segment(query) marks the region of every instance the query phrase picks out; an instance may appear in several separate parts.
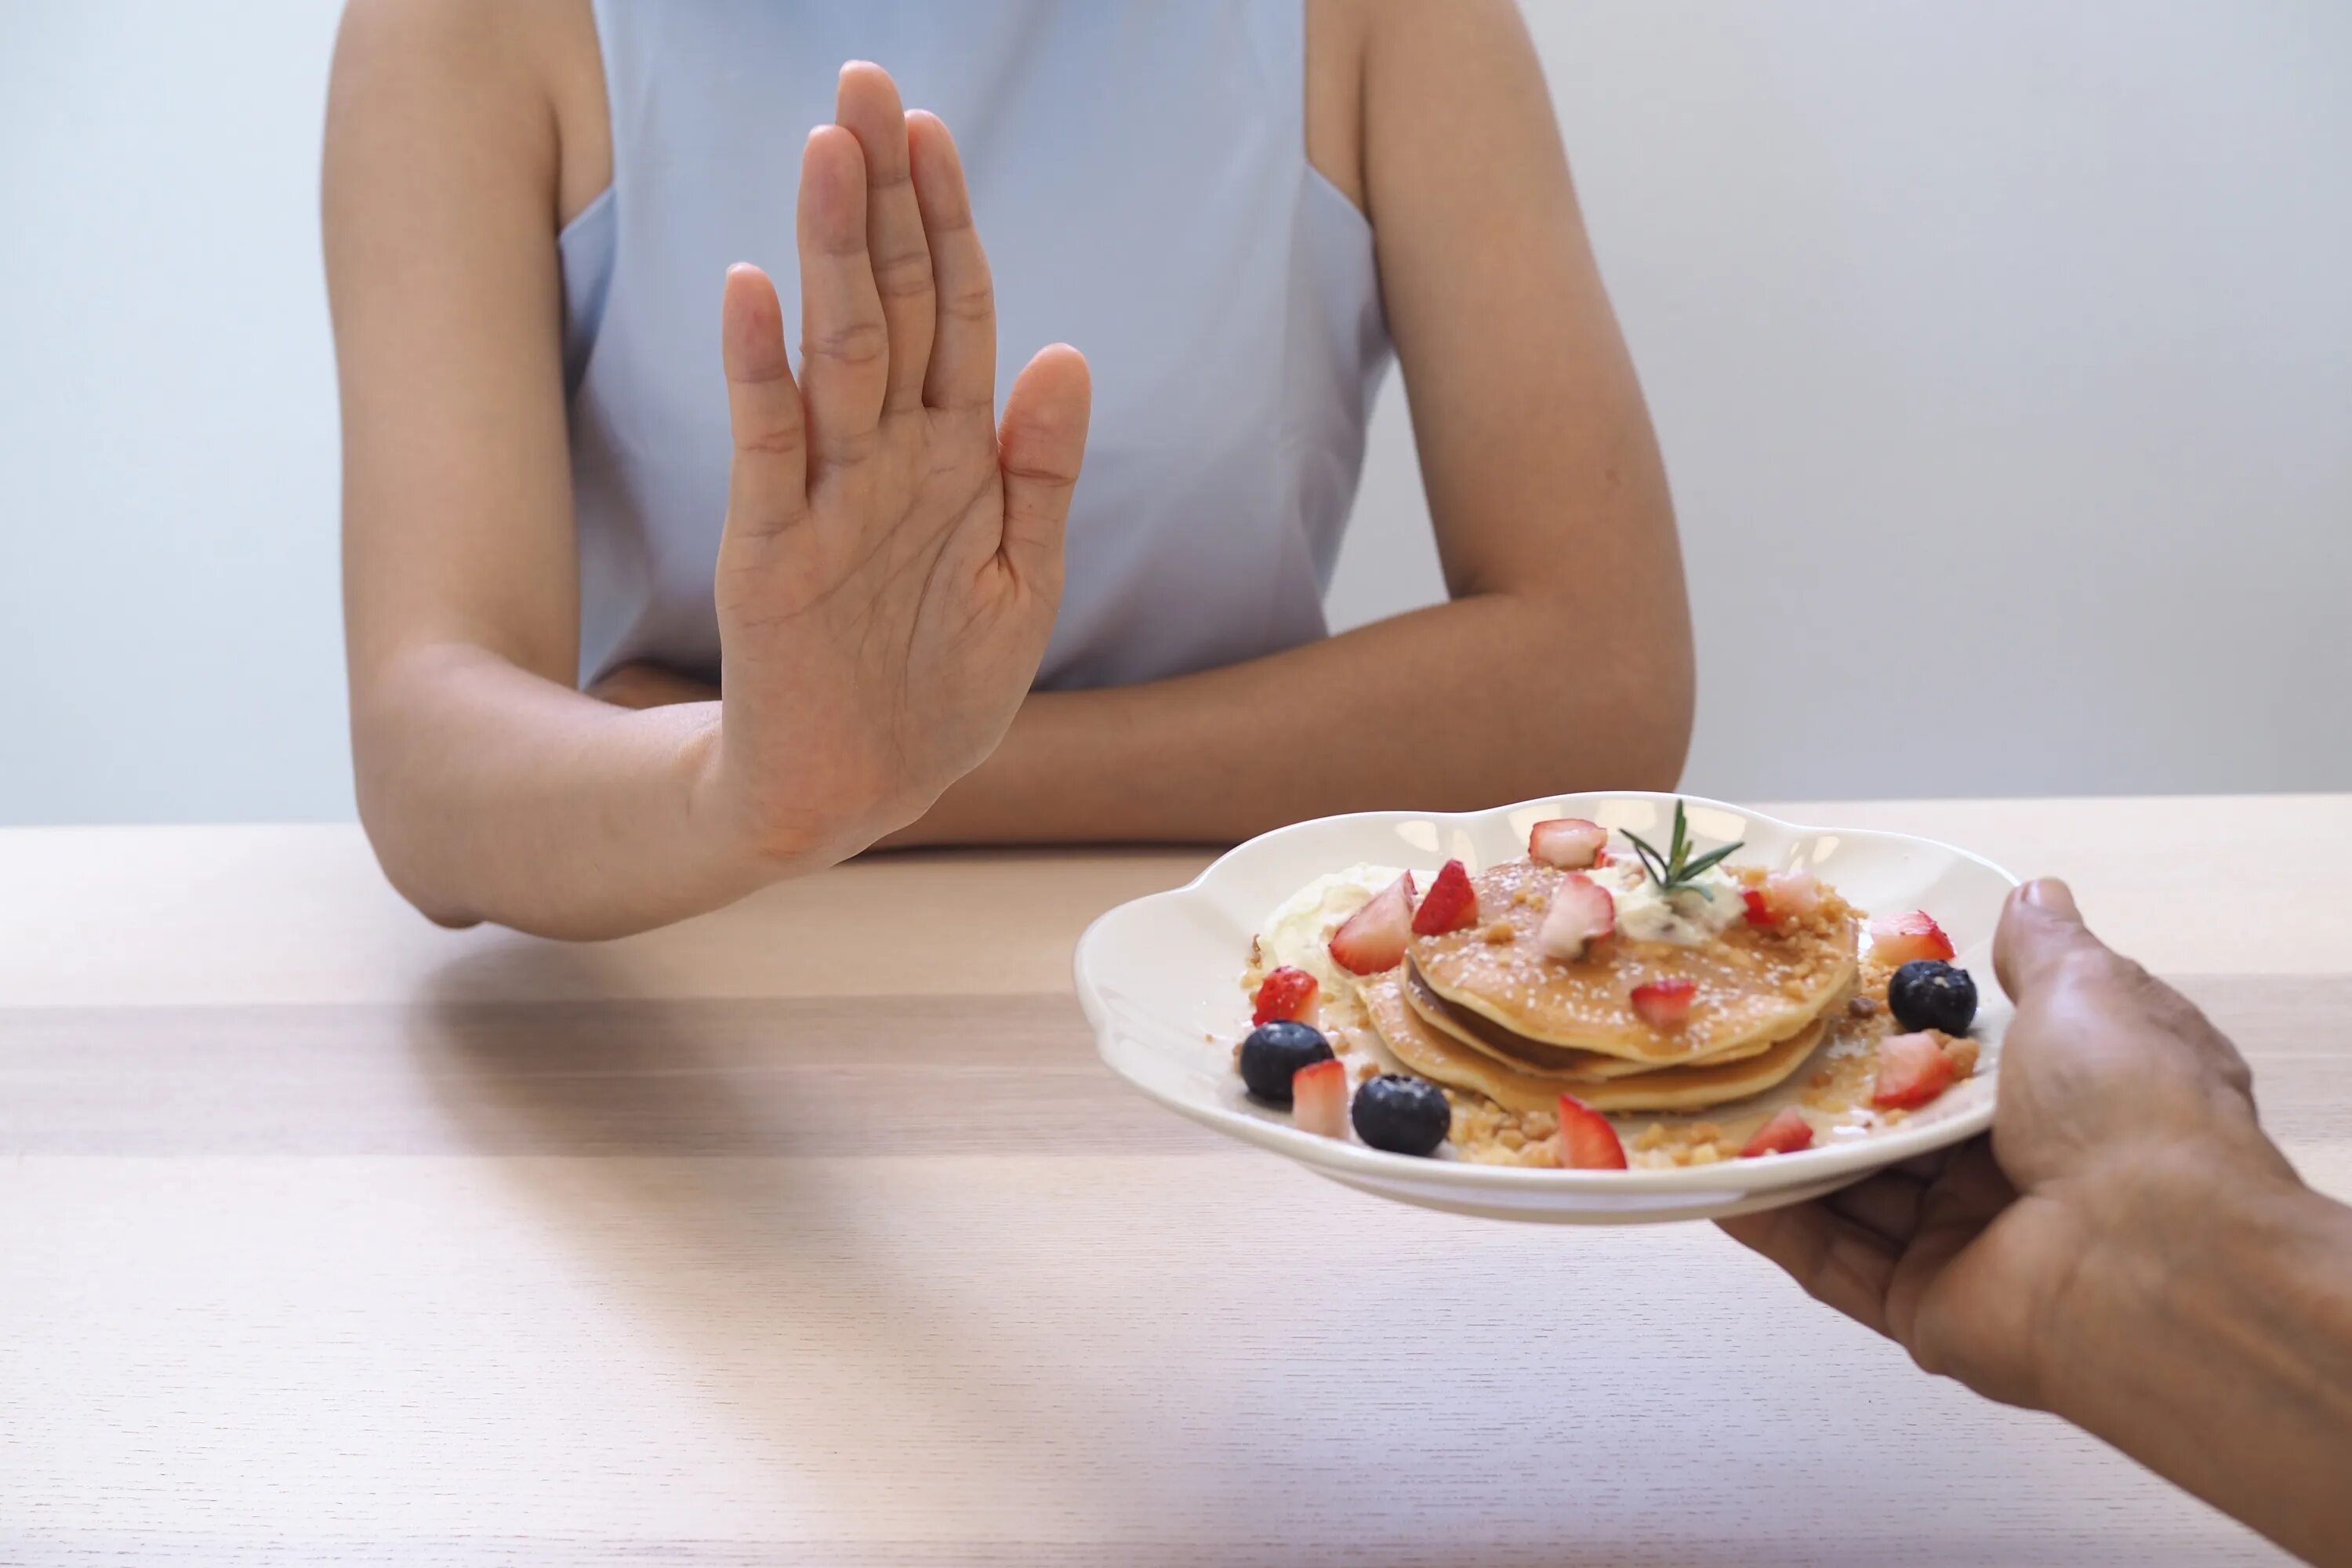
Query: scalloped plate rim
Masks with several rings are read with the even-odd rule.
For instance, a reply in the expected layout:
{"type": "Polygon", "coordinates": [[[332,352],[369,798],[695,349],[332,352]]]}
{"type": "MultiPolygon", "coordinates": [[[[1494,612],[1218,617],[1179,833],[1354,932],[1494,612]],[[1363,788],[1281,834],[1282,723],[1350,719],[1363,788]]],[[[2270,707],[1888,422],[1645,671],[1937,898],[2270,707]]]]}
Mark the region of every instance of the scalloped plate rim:
{"type": "MultiPolygon", "coordinates": [[[[1980,866],[2014,888],[2021,879],[1991,859],[1945,841],[1895,831],[1792,822],[1759,809],[1693,794],[1630,790],[1559,792],[1469,813],[1392,810],[1341,814],[1286,825],[1226,849],[1185,884],[1124,902],[1090,921],[1073,950],[1073,973],[1077,996],[1105,1066],[1127,1084],[1186,1119],[1338,1176],[1358,1190],[1378,1192],[1380,1183],[1403,1181],[1462,1192],[1589,1198],[1717,1194],[1734,1203],[1780,1188],[1809,1187],[1844,1174],[1856,1179],[1896,1163],[1960,1142],[1990,1127],[1995,1105],[1990,1097],[1953,1115],[1912,1122],[1856,1140],[1791,1153],[1699,1166],[1599,1171],[1513,1167],[1413,1157],[1365,1148],[1169,1092],[1126,1071],[1113,1053],[1114,1028],[1089,968],[1089,956],[1111,924],[1144,906],[1180,904],[1209,885],[1233,862],[1286,838],[1350,825],[1382,826],[1418,820],[1445,826],[1493,821],[1560,800],[1600,797],[1723,810],[1800,837],[1827,836],[1915,846],[1980,866]]],[[[1979,1081],[1997,1081],[1997,1068],[1979,1081]]],[[[1638,1221],[1638,1210],[1616,1217],[1638,1221]]]]}

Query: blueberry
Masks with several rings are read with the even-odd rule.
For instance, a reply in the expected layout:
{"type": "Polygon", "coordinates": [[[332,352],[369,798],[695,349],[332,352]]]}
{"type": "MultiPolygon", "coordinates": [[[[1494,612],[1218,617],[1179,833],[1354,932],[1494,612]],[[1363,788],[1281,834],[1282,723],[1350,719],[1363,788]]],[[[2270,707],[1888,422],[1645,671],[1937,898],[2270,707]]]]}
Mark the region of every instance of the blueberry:
{"type": "Polygon", "coordinates": [[[1967,1033],[1979,1005],[1976,987],[1969,973],[1938,960],[1916,960],[1900,966],[1888,984],[1888,1005],[1897,1022],[1907,1030],[1937,1029],[1956,1037],[1967,1033]]]}
{"type": "Polygon", "coordinates": [[[1292,1077],[1300,1069],[1334,1056],[1326,1037],[1313,1026],[1301,1022],[1276,1020],[1257,1027],[1243,1043],[1239,1068],[1251,1094],[1281,1106],[1292,1103],[1292,1077]]]}
{"type": "Polygon", "coordinates": [[[1364,1082],[1355,1093],[1350,1119],[1359,1136],[1372,1148],[1415,1156],[1428,1156],[1448,1136],[1452,1112],[1444,1093],[1434,1085],[1418,1079],[1394,1074],[1381,1074],[1364,1082]]]}

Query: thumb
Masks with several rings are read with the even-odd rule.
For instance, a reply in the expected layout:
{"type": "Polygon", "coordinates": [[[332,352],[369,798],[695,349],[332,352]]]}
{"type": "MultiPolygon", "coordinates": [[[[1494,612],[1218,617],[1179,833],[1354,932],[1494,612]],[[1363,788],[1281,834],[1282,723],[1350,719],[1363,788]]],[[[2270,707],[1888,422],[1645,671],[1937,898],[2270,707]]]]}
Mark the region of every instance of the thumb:
{"type": "Polygon", "coordinates": [[[1039,584],[1059,584],[1064,531],[1086,444],[1091,405],[1090,370],[1082,353],[1066,344],[1053,344],[1041,351],[1020,374],[1008,395],[999,434],[1004,510],[1002,551],[1017,576],[1039,584]]]}
{"type": "Polygon", "coordinates": [[[2065,958],[2084,950],[2105,951],[2103,942],[2085,927],[2069,886],[2058,879],[2040,879],[2013,890],[2005,904],[1995,939],[1994,963],[2002,987],[2021,1006],[2032,992],[2048,983],[2065,958]]]}

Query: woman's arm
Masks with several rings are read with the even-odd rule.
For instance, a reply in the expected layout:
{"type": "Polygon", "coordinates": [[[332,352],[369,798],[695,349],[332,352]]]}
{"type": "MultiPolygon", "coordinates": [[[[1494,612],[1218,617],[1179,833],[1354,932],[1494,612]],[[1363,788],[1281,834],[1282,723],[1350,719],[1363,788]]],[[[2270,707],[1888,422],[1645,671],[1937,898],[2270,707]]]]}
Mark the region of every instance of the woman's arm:
{"type": "Polygon", "coordinates": [[[718,825],[693,811],[699,757],[712,736],[716,707],[628,715],[572,692],[578,634],[576,571],[559,342],[560,285],[554,245],[562,156],[543,46],[562,37],[551,7],[488,8],[446,4],[353,4],[339,37],[329,102],[322,205],[343,415],[345,614],[356,776],[362,815],[389,877],[425,913],[450,924],[496,917],[548,931],[589,934],[690,912],[752,886],[753,864],[718,825]]]}
{"type": "Polygon", "coordinates": [[[838,124],[814,132],[803,153],[798,233],[806,362],[796,382],[786,359],[777,295],[755,268],[727,276],[711,374],[725,377],[735,448],[716,585],[724,700],[635,712],[573,690],[579,612],[560,353],[556,232],[564,156],[548,66],[553,18],[585,7],[364,0],[347,14],[331,90],[323,206],[344,418],[346,620],[361,816],[390,878],[422,910],[448,924],[490,920],[560,937],[614,936],[719,906],[772,879],[832,863],[915,818],[998,741],[1034,673],[1059,596],[1061,530],[1084,443],[1088,395],[1084,360],[1050,347],[1017,380],[995,425],[993,300],[952,142],[935,119],[904,117],[889,79],[872,66],[844,70],[838,124]]]}
{"type": "Polygon", "coordinates": [[[1375,228],[1383,298],[1412,402],[1422,466],[1452,602],[1225,669],[1128,688],[1031,696],[1000,748],[897,842],[1069,839],[1233,840],[1298,817],[1365,807],[1462,808],[1579,787],[1670,787],[1683,766],[1693,702],[1692,649],[1681,562],[1662,465],[1639,389],[1588,244],[1533,46],[1507,0],[1347,5],[1309,4],[1308,151],[1342,188],[1362,198],[1375,228]]]}

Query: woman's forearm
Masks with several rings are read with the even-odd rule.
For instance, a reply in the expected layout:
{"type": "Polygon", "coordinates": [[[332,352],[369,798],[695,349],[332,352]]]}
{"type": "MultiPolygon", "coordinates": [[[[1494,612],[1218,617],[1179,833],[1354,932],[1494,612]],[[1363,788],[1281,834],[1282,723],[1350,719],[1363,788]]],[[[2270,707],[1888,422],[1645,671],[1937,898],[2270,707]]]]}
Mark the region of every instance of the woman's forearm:
{"type": "Polygon", "coordinates": [[[2129,1200],[2134,1215],[2114,1226],[2116,1240],[2086,1254],[2064,1320],[2076,1326],[2052,1352],[2054,1411],[2312,1562],[2352,1563],[2352,1210],[2293,1183],[2205,1182],[2186,1172],[2177,1192],[2139,1191],[2129,1200]]]}
{"type": "Polygon", "coordinates": [[[1108,840],[1229,842],[1304,817],[1364,808],[1467,809],[1556,792],[1599,787],[1670,787],[1682,769],[1693,700],[1688,644],[1679,623],[1626,647],[1543,598],[1498,594],[1469,596],[1239,665],[1129,688],[1032,694],[1000,748],[891,844],[1108,840]]]}
{"type": "Polygon", "coordinates": [[[478,648],[456,646],[412,649],[386,662],[354,695],[354,745],[362,816],[387,873],[401,891],[433,919],[451,925],[489,921],[554,938],[600,939],[651,928],[732,902],[787,869],[755,854],[706,787],[719,726],[716,702],[629,710],[566,689],[478,648]]]}

